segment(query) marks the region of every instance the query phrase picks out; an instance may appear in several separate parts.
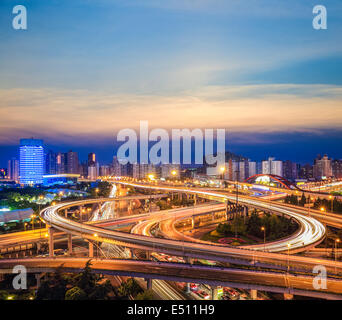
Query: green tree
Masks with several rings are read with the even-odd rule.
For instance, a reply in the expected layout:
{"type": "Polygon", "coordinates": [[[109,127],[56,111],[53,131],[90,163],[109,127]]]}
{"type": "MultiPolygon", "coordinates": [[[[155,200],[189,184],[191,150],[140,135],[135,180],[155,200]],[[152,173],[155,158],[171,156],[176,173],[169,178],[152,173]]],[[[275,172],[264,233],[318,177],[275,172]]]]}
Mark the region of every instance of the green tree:
{"type": "Polygon", "coordinates": [[[154,296],[153,291],[149,289],[150,290],[146,290],[136,295],[135,300],[154,300],[154,296]]]}
{"type": "Polygon", "coordinates": [[[65,300],[86,300],[87,298],[86,294],[81,288],[77,287],[73,287],[66,292],[65,296],[65,300]]]}

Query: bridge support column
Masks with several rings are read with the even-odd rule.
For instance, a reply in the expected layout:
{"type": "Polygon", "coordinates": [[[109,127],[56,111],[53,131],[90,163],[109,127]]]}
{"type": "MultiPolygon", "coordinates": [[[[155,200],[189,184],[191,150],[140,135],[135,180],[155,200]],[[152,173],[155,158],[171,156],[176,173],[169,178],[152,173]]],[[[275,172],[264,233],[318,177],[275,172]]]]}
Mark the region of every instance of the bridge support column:
{"type": "Polygon", "coordinates": [[[41,279],[41,274],[35,274],[36,283],[37,291],[40,287],[41,279]]]}
{"type": "Polygon", "coordinates": [[[194,204],[196,207],[197,203],[197,195],[195,193],[193,200],[194,200],[194,204]]]}
{"type": "Polygon", "coordinates": [[[93,258],[94,256],[94,245],[92,241],[89,241],[89,254],[88,252],[89,258],[93,258]]]}
{"type": "Polygon", "coordinates": [[[148,290],[152,289],[152,279],[150,278],[148,279],[146,279],[147,284],[147,288],[148,290]]]}
{"type": "Polygon", "coordinates": [[[134,259],[134,249],[130,248],[129,250],[130,254],[130,258],[133,259],[134,259]]]}
{"type": "Polygon", "coordinates": [[[54,229],[51,227],[48,228],[49,242],[49,257],[53,257],[54,255],[54,229]]]}
{"type": "Polygon", "coordinates": [[[188,264],[193,264],[193,259],[189,257],[184,257],[185,262],[188,264]]]}
{"type": "Polygon", "coordinates": [[[190,283],[188,281],[186,284],[186,292],[188,295],[191,291],[190,287],[190,283]]]}
{"type": "Polygon", "coordinates": [[[191,224],[192,230],[195,226],[195,218],[193,217],[191,217],[191,224]]]}
{"type": "Polygon", "coordinates": [[[41,248],[41,244],[42,243],[38,242],[36,244],[36,253],[38,254],[40,252],[41,248]]]}
{"type": "Polygon", "coordinates": [[[64,212],[65,218],[69,217],[68,216],[68,210],[66,208],[64,212]]]}
{"type": "Polygon", "coordinates": [[[151,251],[146,251],[146,260],[151,260],[151,251]]]}
{"type": "Polygon", "coordinates": [[[82,221],[82,210],[83,210],[82,206],[79,206],[79,219],[81,223],[82,221]]]}
{"type": "Polygon", "coordinates": [[[69,255],[72,255],[73,248],[72,245],[72,234],[68,234],[68,251],[69,255]]]}
{"type": "Polygon", "coordinates": [[[218,300],[218,288],[216,286],[212,286],[214,287],[211,287],[211,300],[218,300]]]}
{"type": "Polygon", "coordinates": [[[293,294],[285,293],[284,294],[284,300],[292,300],[293,298],[293,294]]]}
{"type": "Polygon", "coordinates": [[[257,290],[253,289],[250,290],[251,299],[253,300],[257,300],[257,290]]]}

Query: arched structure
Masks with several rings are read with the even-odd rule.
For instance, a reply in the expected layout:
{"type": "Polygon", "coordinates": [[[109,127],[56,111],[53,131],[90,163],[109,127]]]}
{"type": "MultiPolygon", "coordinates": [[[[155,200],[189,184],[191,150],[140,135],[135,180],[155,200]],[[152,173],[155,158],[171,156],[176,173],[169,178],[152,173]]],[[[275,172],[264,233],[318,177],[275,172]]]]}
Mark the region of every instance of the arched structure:
{"type": "Polygon", "coordinates": [[[256,174],[246,179],[245,182],[248,183],[264,185],[282,188],[293,190],[300,190],[296,185],[284,178],[280,176],[272,174],[256,174]]]}

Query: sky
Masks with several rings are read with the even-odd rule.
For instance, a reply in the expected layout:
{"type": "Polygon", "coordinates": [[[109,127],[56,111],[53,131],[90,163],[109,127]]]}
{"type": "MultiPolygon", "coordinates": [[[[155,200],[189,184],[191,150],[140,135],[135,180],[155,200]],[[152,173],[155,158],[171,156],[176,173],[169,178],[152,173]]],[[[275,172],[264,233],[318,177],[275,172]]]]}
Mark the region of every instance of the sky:
{"type": "Polygon", "coordinates": [[[149,121],[150,128],[163,128],[169,130],[175,128],[226,128],[227,149],[259,161],[270,156],[302,162],[311,162],[316,155],[325,153],[334,158],[342,158],[342,2],[338,0],[248,0],[52,0],[45,1],[31,0],[0,0],[0,166],[6,166],[7,159],[17,155],[19,138],[32,137],[44,139],[46,147],[59,151],[78,150],[84,160],[88,152],[97,152],[101,161],[110,161],[117,145],[115,137],[121,128],[138,128],[141,120],[149,121]],[[28,30],[14,30],[12,26],[12,9],[17,4],[26,5],[28,16],[28,30]],[[326,5],[328,15],[328,30],[316,30],[312,28],[313,7],[318,4],[326,5]]]}

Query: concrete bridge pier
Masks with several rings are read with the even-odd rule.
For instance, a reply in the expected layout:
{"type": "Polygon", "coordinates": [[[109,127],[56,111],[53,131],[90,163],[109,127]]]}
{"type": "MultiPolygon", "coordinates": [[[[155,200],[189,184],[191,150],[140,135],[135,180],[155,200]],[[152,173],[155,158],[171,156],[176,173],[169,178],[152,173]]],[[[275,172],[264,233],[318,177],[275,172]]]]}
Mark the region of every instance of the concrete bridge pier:
{"type": "Polygon", "coordinates": [[[37,291],[40,287],[41,281],[41,279],[43,276],[42,274],[38,273],[36,275],[35,273],[36,285],[37,291]]]}
{"type": "Polygon", "coordinates": [[[40,242],[36,242],[36,254],[38,254],[40,252],[41,248],[41,243],[40,242]]]}
{"type": "Polygon", "coordinates": [[[191,220],[191,224],[192,230],[195,226],[195,219],[192,215],[191,220]]]}
{"type": "Polygon", "coordinates": [[[72,255],[73,248],[72,243],[72,234],[68,234],[68,251],[69,255],[72,255]]]}
{"type": "Polygon", "coordinates": [[[94,258],[94,245],[92,241],[89,241],[89,248],[88,252],[89,258],[94,258]]]}
{"type": "Polygon", "coordinates": [[[251,288],[250,293],[252,300],[257,300],[257,290],[253,289],[252,290],[251,288]]]}
{"type": "Polygon", "coordinates": [[[146,279],[147,284],[147,288],[148,290],[152,289],[152,280],[153,279],[150,278],[146,279]]]}
{"type": "Polygon", "coordinates": [[[197,197],[196,193],[193,197],[195,207],[197,204],[197,197]]]}
{"type": "Polygon", "coordinates": [[[191,291],[190,287],[190,283],[188,281],[186,284],[186,292],[188,295],[191,291]]]}
{"type": "Polygon", "coordinates": [[[134,249],[130,248],[128,248],[129,252],[129,255],[130,259],[134,259],[134,249]]]}
{"type": "Polygon", "coordinates": [[[218,300],[218,288],[216,286],[212,286],[211,289],[211,300],[218,300]]]}
{"type": "Polygon", "coordinates": [[[185,262],[188,264],[193,264],[193,259],[189,257],[184,257],[185,262]]]}
{"type": "Polygon", "coordinates": [[[54,255],[54,232],[55,232],[53,228],[52,227],[48,227],[49,244],[49,257],[53,257],[54,255]]]}
{"type": "Polygon", "coordinates": [[[293,294],[285,293],[284,294],[284,300],[293,300],[293,294]]]}
{"type": "Polygon", "coordinates": [[[146,260],[151,260],[151,251],[146,251],[146,260]]]}

